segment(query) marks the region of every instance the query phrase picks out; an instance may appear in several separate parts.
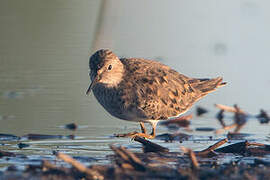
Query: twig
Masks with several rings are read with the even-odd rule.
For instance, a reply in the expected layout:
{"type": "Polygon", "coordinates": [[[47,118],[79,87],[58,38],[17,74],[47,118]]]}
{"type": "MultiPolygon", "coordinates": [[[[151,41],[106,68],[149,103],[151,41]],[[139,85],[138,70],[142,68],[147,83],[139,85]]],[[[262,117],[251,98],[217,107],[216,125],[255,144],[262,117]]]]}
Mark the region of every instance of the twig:
{"type": "Polygon", "coordinates": [[[192,167],[195,169],[199,169],[199,164],[196,157],[194,152],[191,150],[190,149],[189,154],[190,158],[192,162],[192,167]]]}
{"type": "MultiPolygon", "coordinates": [[[[225,111],[230,112],[236,113],[237,111],[238,110],[234,107],[232,107],[220,104],[215,104],[216,107],[220,109],[225,111]]],[[[239,109],[239,112],[245,114],[246,114],[243,110],[239,109]]]]}
{"type": "Polygon", "coordinates": [[[42,162],[42,166],[43,168],[52,169],[58,169],[60,168],[55,165],[51,163],[47,160],[43,160],[42,162]]]}
{"type": "Polygon", "coordinates": [[[135,164],[142,166],[144,166],[142,162],[135,154],[130,151],[128,151],[125,147],[121,146],[120,149],[127,154],[130,160],[135,164]]]}
{"type": "Polygon", "coordinates": [[[53,164],[47,160],[42,160],[42,162],[41,166],[43,171],[49,171],[51,170],[59,172],[57,173],[62,173],[66,174],[70,173],[70,169],[68,168],[63,167],[59,167],[54,164],[53,164]]]}
{"type": "Polygon", "coordinates": [[[249,146],[266,146],[266,144],[259,143],[255,142],[248,142],[247,140],[246,145],[249,146]]]}
{"type": "Polygon", "coordinates": [[[152,142],[138,136],[135,136],[134,140],[141,143],[142,145],[143,143],[144,151],[145,152],[169,152],[169,149],[164,147],[152,142]]]}
{"type": "Polygon", "coordinates": [[[114,152],[117,156],[126,161],[130,160],[129,159],[127,155],[118,148],[112,145],[110,145],[110,147],[114,152]]]}
{"type": "Polygon", "coordinates": [[[192,164],[192,168],[196,170],[199,169],[200,166],[198,162],[195,154],[191,149],[187,148],[186,148],[182,146],[181,149],[185,152],[183,153],[187,153],[188,154],[192,164]]]}
{"type": "Polygon", "coordinates": [[[204,155],[210,153],[211,151],[215,151],[214,150],[227,142],[228,142],[228,139],[226,138],[224,139],[223,139],[213,145],[210,146],[204,150],[201,151],[196,154],[199,155],[204,155]]]}
{"type": "MultiPolygon", "coordinates": [[[[118,148],[112,145],[110,145],[110,148],[114,151],[117,156],[123,160],[123,162],[119,163],[123,169],[124,168],[127,167],[127,163],[131,165],[134,169],[140,171],[144,171],[146,170],[146,166],[143,163],[135,154],[123,147],[120,147],[118,148]]],[[[129,166],[128,166],[129,168],[131,167],[129,166]]]]}
{"type": "Polygon", "coordinates": [[[70,164],[79,171],[88,175],[89,175],[91,179],[97,179],[102,180],[105,178],[96,171],[91,170],[81,163],[80,162],[65,154],[60,152],[59,151],[56,155],[58,158],[70,164]]]}

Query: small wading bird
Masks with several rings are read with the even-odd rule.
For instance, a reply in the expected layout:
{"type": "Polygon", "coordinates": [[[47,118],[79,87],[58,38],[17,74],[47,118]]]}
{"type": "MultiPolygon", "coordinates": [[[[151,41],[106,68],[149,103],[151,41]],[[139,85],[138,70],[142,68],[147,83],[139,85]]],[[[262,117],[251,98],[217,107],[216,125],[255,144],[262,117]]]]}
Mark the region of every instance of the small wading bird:
{"type": "Polygon", "coordinates": [[[210,79],[202,79],[190,78],[177,72],[169,67],[156,61],[136,58],[118,58],[112,51],[103,49],[94,53],[90,58],[89,62],[91,83],[86,93],[89,94],[91,90],[98,101],[111,115],[121,119],[129,121],[140,122],[142,133],[135,132],[116,135],[119,137],[132,137],[139,136],[151,139],[155,137],[156,133],[155,129],[159,120],[167,120],[173,117],[177,117],[185,112],[197,101],[209,93],[226,84],[221,77],[210,79]],[[152,126],[152,134],[147,134],[144,122],[150,123],[152,126]]]}

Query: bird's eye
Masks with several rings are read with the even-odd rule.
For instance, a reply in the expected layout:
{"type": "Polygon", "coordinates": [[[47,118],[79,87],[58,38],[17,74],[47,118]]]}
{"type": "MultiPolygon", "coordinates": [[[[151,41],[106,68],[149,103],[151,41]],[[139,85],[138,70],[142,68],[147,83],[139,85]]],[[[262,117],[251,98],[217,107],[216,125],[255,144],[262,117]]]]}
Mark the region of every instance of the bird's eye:
{"type": "Polygon", "coordinates": [[[112,69],[112,65],[109,65],[108,68],[108,70],[111,70],[112,69]]]}

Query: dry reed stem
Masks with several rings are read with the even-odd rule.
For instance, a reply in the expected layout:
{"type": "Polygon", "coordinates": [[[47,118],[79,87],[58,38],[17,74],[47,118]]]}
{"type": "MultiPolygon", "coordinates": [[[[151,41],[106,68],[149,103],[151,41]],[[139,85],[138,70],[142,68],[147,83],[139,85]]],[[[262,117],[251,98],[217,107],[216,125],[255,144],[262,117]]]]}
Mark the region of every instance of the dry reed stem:
{"type": "Polygon", "coordinates": [[[88,168],[84,165],[78,161],[74,159],[70,156],[60,152],[59,151],[56,155],[58,158],[70,164],[79,171],[86,174],[90,176],[91,179],[97,179],[102,180],[105,178],[101,175],[96,171],[94,171],[88,168]]]}
{"type": "Polygon", "coordinates": [[[199,169],[200,166],[197,159],[195,154],[191,149],[187,148],[186,148],[182,146],[183,147],[179,147],[183,150],[183,152],[188,154],[192,164],[192,168],[195,169],[199,169]]]}
{"type": "Polygon", "coordinates": [[[212,151],[213,151],[219,147],[227,142],[228,142],[228,138],[224,138],[226,139],[223,139],[214,144],[210,146],[204,150],[201,151],[196,154],[198,155],[204,155],[210,153],[212,151]]]}
{"type": "Polygon", "coordinates": [[[146,166],[143,163],[133,152],[129,151],[124,147],[120,147],[118,148],[112,145],[110,147],[121,160],[122,158],[122,162],[118,163],[120,164],[122,168],[128,167],[127,164],[130,164],[129,168],[130,170],[130,166],[134,168],[133,169],[140,171],[144,171],[146,170],[146,166]]]}
{"type": "Polygon", "coordinates": [[[234,113],[238,112],[243,114],[247,114],[242,110],[240,109],[238,110],[234,107],[232,107],[220,104],[215,104],[215,108],[216,107],[222,110],[229,112],[233,112],[234,113]]]}

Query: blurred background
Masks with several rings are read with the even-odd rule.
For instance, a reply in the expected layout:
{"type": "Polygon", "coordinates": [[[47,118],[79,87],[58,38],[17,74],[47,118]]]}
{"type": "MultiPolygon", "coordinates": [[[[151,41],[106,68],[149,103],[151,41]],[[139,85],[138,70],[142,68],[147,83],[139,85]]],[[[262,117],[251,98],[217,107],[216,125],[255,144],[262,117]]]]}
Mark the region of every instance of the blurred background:
{"type": "MultiPolygon", "coordinates": [[[[269,98],[270,78],[269,74],[270,30],[270,2],[266,0],[257,1],[253,0],[229,0],[223,1],[203,0],[182,0],[164,1],[160,0],[134,1],[116,0],[112,1],[98,0],[0,0],[0,133],[11,133],[19,136],[29,133],[70,134],[58,127],[72,122],[84,127],[76,135],[93,139],[108,139],[113,133],[126,132],[130,129],[139,130],[138,124],[119,120],[109,115],[97,102],[93,95],[86,96],[85,92],[90,82],[88,64],[89,56],[99,49],[108,48],[121,57],[137,57],[157,60],[188,76],[201,78],[222,76],[228,85],[209,95],[196,104],[215,111],[213,104],[218,103],[229,105],[237,104],[246,111],[255,114],[262,108],[269,110],[269,98]]],[[[216,124],[216,120],[207,118],[194,121],[200,124],[211,126],[216,124]]],[[[267,135],[270,131],[263,126],[260,131],[267,135]]],[[[247,126],[245,131],[252,132],[253,126],[247,126]]],[[[158,133],[167,129],[161,127],[158,133]]],[[[260,124],[256,124],[256,129],[260,128],[260,124]]]]}

